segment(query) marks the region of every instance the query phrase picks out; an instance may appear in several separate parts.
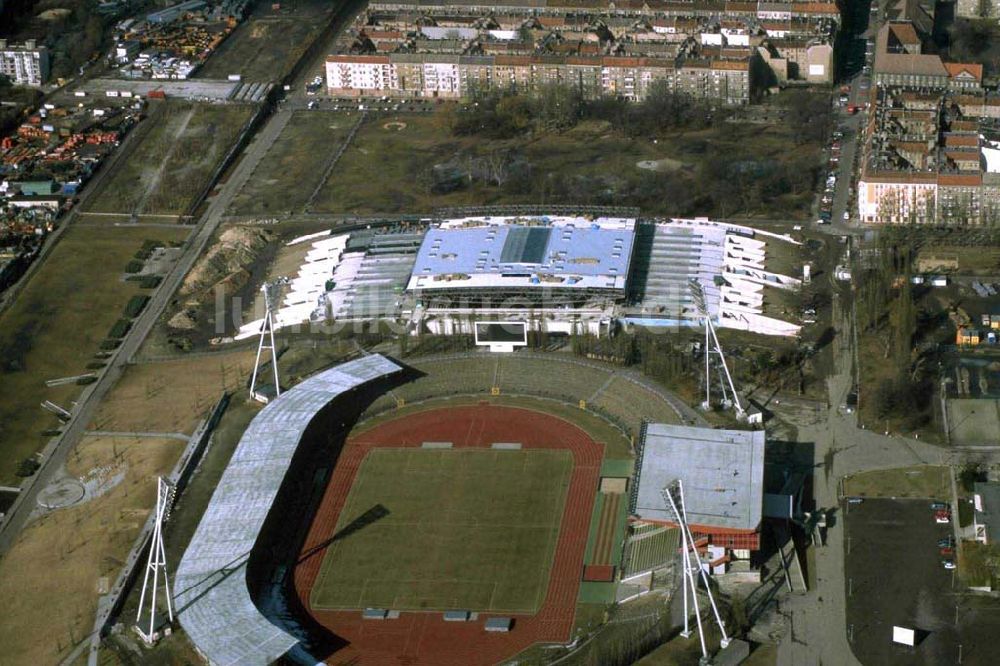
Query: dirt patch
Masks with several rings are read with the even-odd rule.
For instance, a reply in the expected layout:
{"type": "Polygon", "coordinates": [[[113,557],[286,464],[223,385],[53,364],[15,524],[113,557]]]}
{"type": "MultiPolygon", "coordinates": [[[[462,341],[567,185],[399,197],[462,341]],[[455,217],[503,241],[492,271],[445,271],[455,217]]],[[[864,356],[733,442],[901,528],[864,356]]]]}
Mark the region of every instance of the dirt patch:
{"type": "Polygon", "coordinates": [[[274,236],[272,232],[256,228],[238,226],[229,228],[222,232],[217,240],[198,261],[185,278],[178,293],[183,309],[170,318],[167,326],[183,330],[192,330],[198,327],[199,307],[213,301],[218,290],[230,295],[241,291],[251,280],[253,266],[274,236]]]}
{"type": "Polygon", "coordinates": [[[382,125],[383,130],[388,130],[401,131],[406,129],[407,125],[405,122],[397,121],[391,121],[393,122],[388,122],[382,125]]]}
{"type": "Polygon", "coordinates": [[[243,285],[250,274],[248,268],[256,260],[261,249],[271,241],[273,234],[269,231],[247,227],[232,227],[222,232],[218,239],[195,265],[185,279],[179,292],[181,296],[192,297],[198,300],[207,295],[217,286],[229,286],[233,292],[243,285]]]}
{"type": "Polygon", "coordinates": [[[640,169],[653,171],[661,173],[671,173],[679,171],[686,166],[682,161],[670,158],[663,158],[655,160],[641,160],[635,164],[640,169]]]}

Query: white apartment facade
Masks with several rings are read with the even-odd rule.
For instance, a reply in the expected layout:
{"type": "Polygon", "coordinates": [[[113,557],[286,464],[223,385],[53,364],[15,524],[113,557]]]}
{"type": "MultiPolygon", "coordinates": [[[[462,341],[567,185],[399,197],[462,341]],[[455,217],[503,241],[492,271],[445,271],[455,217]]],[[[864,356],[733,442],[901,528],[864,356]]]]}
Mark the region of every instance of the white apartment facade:
{"type": "Polygon", "coordinates": [[[7,77],[17,84],[35,86],[39,86],[47,81],[49,74],[49,54],[46,46],[38,46],[34,40],[28,40],[22,44],[9,43],[6,39],[0,39],[0,74],[7,77]]]}

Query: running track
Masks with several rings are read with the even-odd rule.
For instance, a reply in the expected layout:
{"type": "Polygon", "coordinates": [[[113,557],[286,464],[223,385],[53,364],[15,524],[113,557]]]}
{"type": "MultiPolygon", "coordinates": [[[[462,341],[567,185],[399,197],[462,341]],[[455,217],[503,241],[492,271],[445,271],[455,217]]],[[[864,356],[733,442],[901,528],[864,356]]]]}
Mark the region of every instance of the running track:
{"type": "MultiPolygon", "coordinates": [[[[307,551],[331,537],[360,463],[371,448],[382,447],[420,446],[424,441],[450,441],[456,447],[488,447],[495,442],[521,442],[524,448],[570,449],[575,460],[545,601],[535,616],[514,616],[515,623],[510,633],[486,633],[482,627],[487,615],[481,614],[476,622],[444,622],[441,613],[403,612],[398,619],[382,621],[362,620],[360,611],[312,611],[314,619],[349,644],[326,658],[328,665],[349,664],[465,666],[492,664],[512,656],[536,642],[565,642],[570,641],[589,527],[604,448],[581,429],[564,420],[536,411],[480,403],[479,405],[434,409],[393,420],[351,437],[345,445],[303,547],[307,551]]],[[[317,553],[297,566],[294,577],[296,591],[306,609],[311,588],[322,562],[322,553],[317,553]]]]}

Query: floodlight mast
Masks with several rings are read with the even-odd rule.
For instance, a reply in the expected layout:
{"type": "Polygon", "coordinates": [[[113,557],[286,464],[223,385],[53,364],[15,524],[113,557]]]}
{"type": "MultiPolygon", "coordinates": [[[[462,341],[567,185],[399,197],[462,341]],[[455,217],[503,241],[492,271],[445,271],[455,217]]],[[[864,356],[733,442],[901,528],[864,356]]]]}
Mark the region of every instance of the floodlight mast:
{"type": "Polygon", "coordinates": [[[156,601],[161,569],[165,593],[169,623],[173,623],[174,618],[173,613],[162,528],[174,496],[174,485],[158,476],[157,481],[157,501],[155,509],[154,528],[150,544],[146,570],[136,618],[136,628],[140,636],[149,644],[155,642],[154,637],[157,606],[156,601]],[[147,590],[150,592],[149,617],[149,632],[144,632],[140,624],[142,617],[147,590]]]}
{"type": "Polygon", "coordinates": [[[702,405],[703,409],[709,409],[711,405],[710,399],[711,391],[711,354],[714,353],[718,355],[725,381],[720,382],[724,405],[728,398],[726,391],[727,384],[732,398],[732,403],[738,419],[744,419],[746,414],[738,395],[721,346],[718,340],[713,322],[705,300],[704,286],[697,280],[691,279],[688,284],[692,299],[705,328],[704,358],[705,368],[705,400],[702,405]]]}
{"type": "Polygon", "coordinates": [[[274,338],[273,311],[273,303],[278,285],[278,282],[267,282],[260,288],[264,295],[265,307],[265,315],[261,324],[260,335],[250,387],[250,396],[254,398],[260,369],[260,361],[263,350],[268,349],[271,354],[271,360],[275,393],[276,398],[280,393],[280,388],[278,368],[278,362],[274,338]]]}
{"type": "Polygon", "coordinates": [[[706,645],[697,597],[696,577],[701,576],[714,618],[722,636],[720,642],[721,648],[726,648],[730,641],[710,587],[708,576],[701,564],[690,528],[687,520],[682,481],[677,478],[662,489],[661,494],[668,504],[681,531],[682,556],[684,571],[684,629],[681,635],[686,637],[690,636],[688,614],[688,589],[692,596],[702,653],[702,661],[707,663],[709,657],[706,645]]]}

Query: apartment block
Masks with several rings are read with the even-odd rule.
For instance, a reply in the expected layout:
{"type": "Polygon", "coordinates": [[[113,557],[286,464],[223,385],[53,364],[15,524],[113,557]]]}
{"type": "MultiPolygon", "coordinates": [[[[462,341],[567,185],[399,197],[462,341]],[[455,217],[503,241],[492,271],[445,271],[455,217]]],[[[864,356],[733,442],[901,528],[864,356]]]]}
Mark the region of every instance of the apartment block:
{"type": "Polygon", "coordinates": [[[0,74],[9,78],[15,83],[23,85],[39,86],[46,82],[49,76],[49,53],[47,47],[37,45],[35,40],[28,40],[21,44],[12,43],[5,39],[0,39],[0,74]]]}
{"type": "MultiPolygon", "coordinates": [[[[1000,115],[1000,98],[982,88],[983,69],[981,64],[944,62],[939,55],[923,51],[927,33],[910,20],[890,20],[881,27],[877,36],[870,108],[861,159],[861,171],[858,184],[858,215],[862,222],[872,224],[942,224],[967,225],[1000,223],[1000,139],[990,127],[1000,115]]],[[[912,15],[920,6],[913,3],[905,8],[912,15]]]]}
{"type": "Polygon", "coordinates": [[[327,84],[331,94],[454,98],[467,96],[475,89],[513,86],[528,90],[550,83],[576,86],[587,96],[612,95],[631,100],[643,99],[655,82],[663,82],[669,89],[731,105],[747,104],[755,88],[768,82],[765,53],[772,55],[780,72],[779,81],[832,82],[834,41],[840,16],[834,3],[812,2],[772,3],[739,3],[704,0],[693,2],[623,2],[611,6],[586,0],[510,0],[494,5],[426,0],[373,1],[356,20],[327,61],[327,84]]]}

